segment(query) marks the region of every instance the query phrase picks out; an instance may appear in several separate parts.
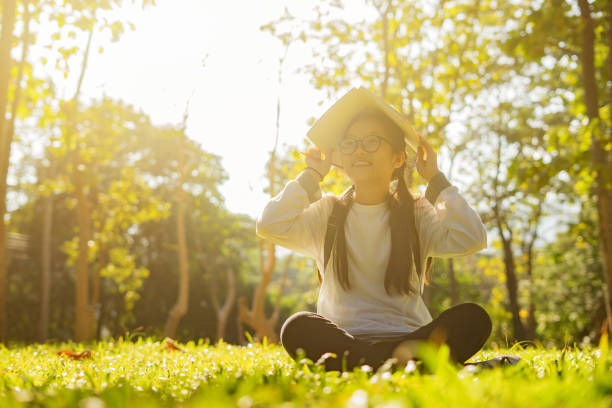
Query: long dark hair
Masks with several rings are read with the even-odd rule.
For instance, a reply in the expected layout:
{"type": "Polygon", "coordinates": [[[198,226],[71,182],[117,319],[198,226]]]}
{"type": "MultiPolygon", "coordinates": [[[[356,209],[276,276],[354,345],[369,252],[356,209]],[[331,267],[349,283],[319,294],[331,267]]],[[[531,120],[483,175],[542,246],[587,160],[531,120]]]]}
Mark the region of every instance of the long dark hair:
{"type": "MultiPolygon", "coordinates": [[[[392,178],[397,181],[393,193],[389,194],[388,200],[390,211],[389,221],[391,230],[391,253],[385,277],[385,289],[388,294],[393,290],[400,294],[420,293],[420,288],[414,288],[410,283],[414,268],[414,264],[420,281],[422,268],[422,261],[420,253],[420,244],[415,222],[415,196],[407,187],[404,179],[405,163],[394,171],[392,178]]],[[[354,185],[337,199],[339,204],[335,242],[332,252],[334,260],[334,268],[336,277],[342,287],[346,290],[350,289],[344,227],[348,213],[353,201],[354,185]]],[[[361,112],[354,116],[345,131],[358,120],[369,119],[380,121],[391,139],[394,153],[405,151],[404,131],[381,111],[369,109],[361,112]]],[[[432,258],[428,257],[426,261],[426,276],[431,266],[432,258]]]]}

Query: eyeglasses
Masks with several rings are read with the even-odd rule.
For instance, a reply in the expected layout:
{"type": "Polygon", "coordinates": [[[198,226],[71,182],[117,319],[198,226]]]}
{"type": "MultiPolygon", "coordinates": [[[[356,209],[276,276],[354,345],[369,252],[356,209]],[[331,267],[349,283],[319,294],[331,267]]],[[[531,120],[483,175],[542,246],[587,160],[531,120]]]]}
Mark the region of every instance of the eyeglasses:
{"type": "Polygon", "coordinates": [[[342,154],[349,155],[355,152],[360,144],[364,152],[372,153],[376,152],[380,147],[382,139],[391,145],[391,143],[386,139],[382,137],[375,135],[370,135],[360,140],[351,138],[346,138],[342,140],[339,144],[339,149],[342,154]]]}

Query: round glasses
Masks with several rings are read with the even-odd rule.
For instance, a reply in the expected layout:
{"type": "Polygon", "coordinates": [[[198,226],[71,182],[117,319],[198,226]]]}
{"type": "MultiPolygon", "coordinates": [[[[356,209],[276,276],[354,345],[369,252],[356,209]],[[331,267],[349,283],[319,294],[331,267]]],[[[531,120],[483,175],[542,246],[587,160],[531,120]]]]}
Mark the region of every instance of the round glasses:
{"type": "Polygon", "coordinates": [[[339,149],[342,154],[349,155],[354,153],[357,149],[360,144],[363,151],[370,153],[374,153],[379,149],[381,144],[381,140],[391,144],[388,140],[382,137],[375,135],[370,135],[360,140],[351,138],[346,138],[342,140],[339,144],[339,149]]]}

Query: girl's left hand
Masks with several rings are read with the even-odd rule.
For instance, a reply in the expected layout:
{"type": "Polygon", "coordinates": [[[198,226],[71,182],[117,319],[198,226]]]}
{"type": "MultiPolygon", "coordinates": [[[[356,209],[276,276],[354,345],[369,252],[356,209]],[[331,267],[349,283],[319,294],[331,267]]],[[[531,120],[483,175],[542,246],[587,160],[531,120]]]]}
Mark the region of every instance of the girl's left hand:
{"type": "Polygon", "coordinates": [[[432,177],[438,173],[439,171],[437,164],[437,155],[432,146],[424,139],[420,133],[417,133],[419,138],[419,143],[417,153],[416,168],[419,174],[428,182],[430,181],[432,177]]]}

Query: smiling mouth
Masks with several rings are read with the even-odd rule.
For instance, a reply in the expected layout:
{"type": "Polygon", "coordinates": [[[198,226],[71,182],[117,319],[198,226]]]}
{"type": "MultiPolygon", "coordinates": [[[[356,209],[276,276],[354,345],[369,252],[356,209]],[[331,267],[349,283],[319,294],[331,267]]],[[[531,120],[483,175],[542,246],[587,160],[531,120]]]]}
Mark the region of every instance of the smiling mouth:
{"type": "Polygon", "coordinates": [[[360,160],[353,163],[353,167],[364,167],[371,166],[371,163],[367,161],[363,160],[360,160]]]}

